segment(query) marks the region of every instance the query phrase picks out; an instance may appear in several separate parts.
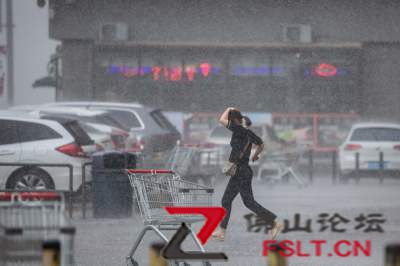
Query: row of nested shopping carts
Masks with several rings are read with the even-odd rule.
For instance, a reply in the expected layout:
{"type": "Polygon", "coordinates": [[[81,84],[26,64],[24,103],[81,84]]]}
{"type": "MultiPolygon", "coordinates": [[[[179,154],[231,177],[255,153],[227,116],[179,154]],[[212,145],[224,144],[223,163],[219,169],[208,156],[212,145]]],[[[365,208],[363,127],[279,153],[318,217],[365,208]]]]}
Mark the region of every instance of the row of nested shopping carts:
{"type": "MultiPolygon", "coordinates": [[[[164,231],[173,230],[177,230],[183,222],[188,226],[191,236],[200,252],[206,252],[200,241],[191,227],[192,223],[203,221],[204,217],[196,215],[172,215],[168,214],[165,208],[170,206],[179,207],[194,207],[198,206],[205,207],[212,205],[212,198],[214,191],[212,188],[202,185],[184,180],[172,170],[145,170],[133,169],[127,171],[132,188],[133,186],[135,201],[137,202],[141,217],[143,221],[144,227],[138,236],[126,259],[127,266],[139,266],[138,262],[134,256],[147,231],[153,231],[166,244],[169,240],[164,231]]],[[[182,265],[178,263],[185,265],[190,265],[186,262],[172,261],[172,265],[182,265]]],[[[203,266],[212,265],[207,261],[203,261],[203,266]]]]}
{"type": "Polygon", "coordinates": [[[75,232],[75,228],[70,225],[65,213],[65,205],[63,196],[54,192],[0,192],[0,266],[11,266],[22,265],[26,266],[47,265],[53,265],[70,266],[74,265],[73,243],[75,232]]]}

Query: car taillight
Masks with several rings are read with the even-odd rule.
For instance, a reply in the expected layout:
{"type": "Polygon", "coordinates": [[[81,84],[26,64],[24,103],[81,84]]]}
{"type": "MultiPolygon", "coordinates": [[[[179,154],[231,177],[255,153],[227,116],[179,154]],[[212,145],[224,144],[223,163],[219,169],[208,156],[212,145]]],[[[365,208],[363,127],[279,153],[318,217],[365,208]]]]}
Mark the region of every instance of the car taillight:
{"type": "Polygon", "coordinates": [[[70,143],[56,148],[56,150],[67,155],[75,157],[86,157],[86,155],[83,151],[81,147],[75,143],[70,143]]]}
{"type": "Polygon", "coordinates": [[[395,145],[393,148],[396,150],[400,151],[400,145],[395,145]]]}
{"type": "Polygon", "coordinates": [[[344,149],[349,151],[353,151],[361,149],[363,147],[359,144],[347,144],[344,149]]]}

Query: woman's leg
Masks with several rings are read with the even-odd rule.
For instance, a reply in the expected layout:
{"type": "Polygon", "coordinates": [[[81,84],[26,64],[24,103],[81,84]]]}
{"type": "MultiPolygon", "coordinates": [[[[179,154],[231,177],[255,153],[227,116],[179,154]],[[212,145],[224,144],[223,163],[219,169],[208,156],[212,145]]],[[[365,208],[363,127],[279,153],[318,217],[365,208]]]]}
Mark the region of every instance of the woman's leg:
{"type": "Polygon", "coordinates": [[[224,207],[226,211],[226,214],[220,225],[221,228],[226,229],[229,221],[230,217],[232,202],[239,192],[239,181],[238,177],[234,176],[232,177],[231,177],[226,188],[222,198],[222,207],[224,207]]]}
{"type": "Polygon", "coordinates": [[[258,216],[262,218],[269,224],[272,226],[274,225],[274,220],[276,219],[276,215],[270,211],[266,209],[257,202],[254,199],[252,188],[252,171],[250,167],[243,167],[241,172],[240,183],[239,187],[241,196],[245,206],[252,211],[258,216]]]}

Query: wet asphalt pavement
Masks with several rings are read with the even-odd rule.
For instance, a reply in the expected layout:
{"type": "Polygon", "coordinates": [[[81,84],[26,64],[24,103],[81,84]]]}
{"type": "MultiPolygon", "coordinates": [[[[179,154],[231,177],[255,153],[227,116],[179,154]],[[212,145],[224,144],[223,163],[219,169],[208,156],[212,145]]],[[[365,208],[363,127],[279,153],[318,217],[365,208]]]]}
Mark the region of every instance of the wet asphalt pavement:
{"type": "MultiPolygon", "coordinates": [[[[294,255],[288,258],[288,265],[300,266],[304,265],[321,266],[378,266],[383,265],[385,244],[400,242],[400,180],[387,179],[382,185],[376,180],[371,179],[363,180],[358,185],[352,182],[346,185],[342,184],[332,185],[331,179],[315,177],[314,185],[299,189],[295,184],[271,186],[253,181],[253,187],[256,200],[267,208],[278,214],[281,219],[288,219],[291,229],[295,223],[294,214],[300,214],[300,226],[304,226],[308,219],[311,223],[310,228],[311,232],[295,231],[280,234],[280,240],[302,241],[301,254],[311,253],[309,257],[303,257],[294,255]],[[353,254],[346,257],[342,257],[335,253],[333,247],[339,240],[358,241],[363,245],[371,240],[371,254],[367,256],[360,252],[357,257],[353,254]],[[364,232],[368,227],[367,219],[363,225],[355,219],[362,213],[368,220],[368,214],[380,213],[385,222],[379,224],[385,232],[364,232]],[[315,250],[313,245],[308,243],[312,240],[326,240],[327,244],[323,246],[321,256],[314,256],[315,250]],[[337,222],[335,229],[344,229],[346,232],[334,232],[331,226],[337,222]],[[324,213],[329,215],[320,224],[318,221],[324,213]],[[321,231],[326,224],[327,228],[321,231]]],[[[73,222],[77,228],[77,233],[75,245],[75,257],[78,265],[89,266],[98,266],[125,265],[125,258],[137,235],[143,226],[140,217],[136,215],[128,219],[85,219],[75,218],[73,222]]],[[[245,208],[239,196],[234,201],[232,214],[225,241],[221,242],[211,239],[206,245],[207,250],[224,252],[230,259],[226,262],[212,262],[212,265],[236,265],[240,266],[267,265],[267,258],[262,256],[263,247],[262,242],[271,238],[263,232],[263,228],[258,232],[248,232],[245,215],[251,213],[245,208]]],[[[154,234],[149,233],[136,254],[139,265],[148,265],[148,248],[151,243],[158,240],[154,234]]],[[[216,186],[216,192],[214,196],[214,203],[218,205],[227,180],[216,186]]],[[[343,243],[340,247],[341,254],[353,249],[343,243]]],[[[184,250],[196,250],[189,240],[184,246],[184,250]]],[[[201,265],[197,261],[190,265],[201,265]]],[[[199,228],[201,224],[196,224],[194,228],[199,228]]]]}

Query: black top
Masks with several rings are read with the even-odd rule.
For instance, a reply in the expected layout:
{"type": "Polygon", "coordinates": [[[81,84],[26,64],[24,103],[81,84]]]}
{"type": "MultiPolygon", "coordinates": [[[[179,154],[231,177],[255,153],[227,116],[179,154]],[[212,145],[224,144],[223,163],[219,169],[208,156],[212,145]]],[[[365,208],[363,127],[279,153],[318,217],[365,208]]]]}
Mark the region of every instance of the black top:
{"type": "Polygon", "coordinates": [[[260,137],[259,137],[253,132],[249,129],[247,129],[240,125],[236,125],[236,124],[229,121],[227,128],[232,131],[232,135],[230,143],[232,150],[229,159],[230,162],[234,162],[238,164],[249,164],[249,159],[251,152],[251,148],[252,144],[261,145],[263,142],[260,137]],[[241,153],[245,147],[248,141],[250,142],[242,158],[239,159],[241,153]]]}

